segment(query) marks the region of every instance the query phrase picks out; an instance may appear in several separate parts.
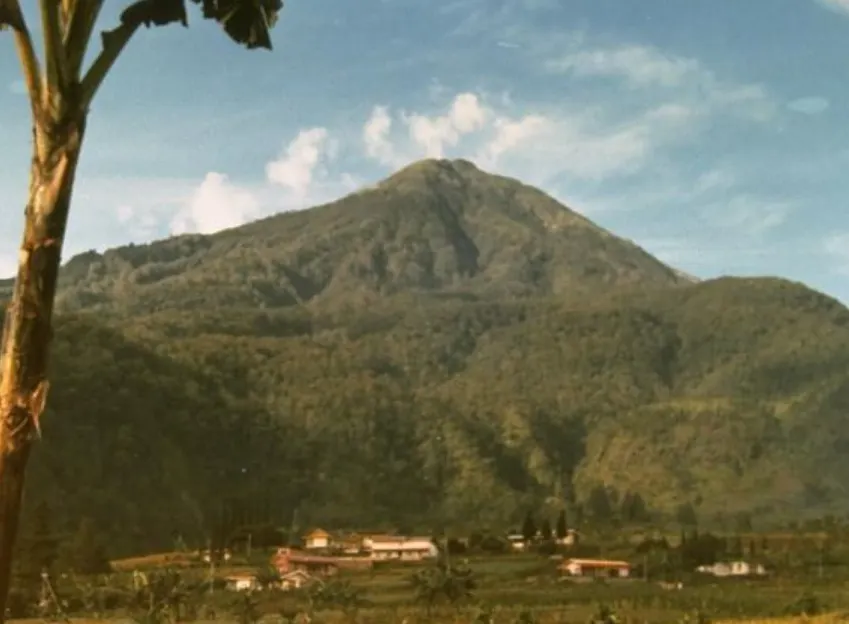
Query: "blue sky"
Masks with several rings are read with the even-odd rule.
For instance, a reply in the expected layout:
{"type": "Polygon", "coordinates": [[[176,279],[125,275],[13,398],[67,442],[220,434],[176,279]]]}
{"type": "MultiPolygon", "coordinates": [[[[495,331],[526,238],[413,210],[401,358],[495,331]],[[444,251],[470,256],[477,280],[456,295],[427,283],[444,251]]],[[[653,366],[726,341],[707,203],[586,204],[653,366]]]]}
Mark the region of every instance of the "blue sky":
{"type": "MultiPolygon", "coordinates": [[[[209,232],[272,213],[315,205],[374,182],[408,162],[427,156],[468,157],[484,168],[535,184],[615,233],[631,239],[670,264],[698,276],[771,274],[800,280],[849,303],[849,78],[849,0],[435,0],[289,0],[274,34],[274,52],[241,50],[193,11],[191,28],[171,27],[139,32],[94,102],[64,255],[190,231],[209,232]]],[[[20,232],[29,158],[29,118],[9,34],[0,33],[0,191],[0,275],[11,275],[20,232]]]]}

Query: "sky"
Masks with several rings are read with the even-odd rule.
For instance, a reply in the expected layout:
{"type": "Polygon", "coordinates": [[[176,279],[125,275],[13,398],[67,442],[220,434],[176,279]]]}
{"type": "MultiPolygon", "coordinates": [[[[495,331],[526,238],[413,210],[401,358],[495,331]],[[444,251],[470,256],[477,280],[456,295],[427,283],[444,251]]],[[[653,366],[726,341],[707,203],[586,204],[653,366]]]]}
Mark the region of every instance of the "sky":
{"type": "MultiPolygon", "coordinates": [[[[849,0],[357,0],[289,0],[273,33],[274,51],[240,49],[190,6],[190,27],[172,26],[139,31],[93,103],[63,256],[191,232],[209,233],[271,214],[321,204],[373,183],[406,164],[423,157],[468,158],[487,170],[532,183],[616,234],[632,240],[670,265],[703,279],[723,275],[775,275],[800,280],[849,304],[849,0]]],[[[25,203],[31,149],[29,112],[9,32],[0,36],[0,277],[14,274],[25,203]]],[[[111,27],[123,2],[111,0],[101,26],[111,27]]]]}

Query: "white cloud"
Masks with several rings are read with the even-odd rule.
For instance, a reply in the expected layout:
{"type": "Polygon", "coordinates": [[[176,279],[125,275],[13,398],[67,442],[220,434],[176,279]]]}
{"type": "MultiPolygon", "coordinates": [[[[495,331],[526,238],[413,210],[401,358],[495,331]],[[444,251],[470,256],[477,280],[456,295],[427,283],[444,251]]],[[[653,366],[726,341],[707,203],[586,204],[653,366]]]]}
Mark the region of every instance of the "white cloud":
{"type": "Polygon", "coordinates": [[[702,217],[713,225],[744,236],[755,237],[784,224],[795,207],[793,203],[787,201],[775,200],[750,194],[739,194],[721,203],[717,202],[708,205],[702,211],[702,217]]]}
{"type": "Polygon", "coordinates": [[[837,12],[849,15],[849,0],[816,0],[819,4],[827,8],[837,12]]]}
{"type": "Polygon", "coordinates": [[[542,116],[531,114],[516,120],[499,117],[494,120],[494,136],[479,153],[479,158],[482,162],[482,166],[488,166],[497,162],[504,153],[541,134],[550,125],[549,120],[542,116]]]}
{"type": "MultiPolygon", "coordinates": [[[[335,156],[338,147],[335,141],[330,140],[328,132],[326,128],[317,127],[300,131],[297,136],[286,148],[280,158],[266,164],[266,175],[269,182],[291,190],[297,197],[306,197],[313,182],[316,171],[321,167],[322,161],[332,160],[335,156]]],[[[326,173],[322,168],[319,173],[326,173]]]]}
{"type": "Polygon", "coordinates": [[[649,47],[634,45],[629,45],[616,48],[579,51],[549,61],[546,66],[551,70],[559,72],[568,72],[580,77],[598,76],[623,78],[633,87],[676,87],[694,79],[702,79],[703,71],[698,61],[671,56],[649,47]]]}
{"type": "Polygon", "coordinates": [[[174,218],[171,223],[171,234],[197,233],[206,234],[241,225],[260,216],[260,208],[258,200],[252,192],[231,183],[226,175],[210,171],[196,190],[188,203],[174,218]]]}
{"type": "Polygon", "coordinates": [[[131,206],[126,204],[122,204],[117,207],[116,214],[119,223],[124,224],[131,222],[136,215],[134,208],[131,206]]]}
{"type": "Polygon", "coordinates": [[[382,164],[390,167],[399,165],[398,158],[389,139],[393,123],[386,106],[375,106],[363,129],[363,139],[366,150],[366,155],[376,160],[382,164]]]}
{"type": "MultiPolygon", "coordinates": [[[[207,234],[234,227],[275,213],[302,209],[332,201],[356,189],[362,182],[356,177],[344,171],[331,179],[326,166],[338,156],[339,145],[326,128],[315,127],[301,130],[286,147],[280,157],[265,165],[265,184],[236,183],[220,172],[209,172],[170,219],[170,232],[174,234],[195,233],[207,234]]],[[[119,209],[118,218],[136,218],[137,212],[133,207],[124,206],[119,209]]]]}
{"type": "Polygon", "coordinates": [[[468,157],[485,168],[517,177],[535,184],[543,184],[556,176],[582,180],[599,181],[636,172],[647,165],[661,147],[687,141],[691,134],[692,114],[686,106],[679,104],[664,104],[624,116],[608,115],[602,110],[570,109],[567,105],[548,110],[526,108],[520,114],[509,98],[490,103],[480,94],[461,92],[452,99],[444,113],[397,113],[400,129],[396,128],[391,112],[385,107],[376,107],[364,126],[363,134],[366,155],[386,166],[394,168],[424,157],[468,157]]]}
{"type": "Polygon", "coordinates": [[[647,45],[621,45],[575,50],[547,61],[545,65],[548,70],[557,73],[567,73],[577,78],[603,78],[619,80],[635,90],[662,90],[672,94],[677,101],[686,101],[691,111],[698,111],[702,114],[723,110],[758,119],[767,119],[775,113],[776,106],[766,89],[760,84],[742,84],[721,80],[710,70],[694,59],[673,55],[647,45]]]}
{"type": "Polygon", "coordinates": [[[444,115],[431,117],[420,114],[403,115],[404,121],[409,129],[410,138],[423,150],[424,156],[434,158],[442,158],[446,147],[456,146],[462,136],[473,132],[483,127],[490,112],[482,106],[477,95],[470,93],[460,93],[454,100],[448,113],[444,115]]]}
{"type": "Polygon", "coordinates": [[[695,193],[705,193],[715,191],[722,191],[727,190],[736,184],[736,176],[730,172],[722,169],[713,169],[699,175],[694,186],[695,193]]]}
{"type": "Polygon", "coordinates": [[[826,111],[830,106],[829,100],[823,97],[817,96],[810,96],[793,100],[787,104],[788,108],[795,112],[807,115],[817,115],[826,111]]]}
{"type": "Polygon", "coordinates": [[[836,273],[849,276],[849,232],[842,232],[833,234],[826,238],[823,243],[823,250],[825,254],[831,258],[834,263],[833,269],[836,273]]]}

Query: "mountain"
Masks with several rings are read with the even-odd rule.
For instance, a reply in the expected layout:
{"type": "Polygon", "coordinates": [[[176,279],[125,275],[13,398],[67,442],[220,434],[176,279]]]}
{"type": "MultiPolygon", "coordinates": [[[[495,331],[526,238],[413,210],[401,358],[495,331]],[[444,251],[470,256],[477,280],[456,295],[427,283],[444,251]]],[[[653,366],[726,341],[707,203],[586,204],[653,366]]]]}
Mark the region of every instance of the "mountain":
{"type": "Polygon", "coordinates": [[[536,189],[507,178],[484,173],[467,161],[427,161],[413,164],[373,187],[312,210],[282,214],[211,236],[184,236],[148,245],[121,247],[101,255],[93,252],[74,257],[64,269],[60,305],[66,309],[109,310],[144,313],[209,306],[278,308],[306,305],[313,308],[340,302],[364,302],[399,294],[439,293],[478,299],[547,295],[575,299],[615,286],[668,286],[688,281],[632,243],[615,237],[536,189]]]}
{"type": "Polygon", "coordinates": [[[672,518],[680,505],[691,504],[704,523],[725,523],[744,513],[765,524],[810,514],[849,512],[849,414],[849,310],[803,285],[776,278],[693,280],[529,186],[481,171],[467,161],[429,161],[412,164],[384,181],[331,204],[270,218],[210,236],[189,236],[77,256],[63,267],[54,366],[55,389],[30,484],[30,500],[74,501],[57,511],[56,522],[69,526],[90,514],[121,552],[168,542],[176,530],[198,544],[228,499],[287,526],[296,508],[302,523],[326,526],[507,527],[531,509],[554,511],[563,504],[601,522],[639,496],[658,518],[672,518]]]}

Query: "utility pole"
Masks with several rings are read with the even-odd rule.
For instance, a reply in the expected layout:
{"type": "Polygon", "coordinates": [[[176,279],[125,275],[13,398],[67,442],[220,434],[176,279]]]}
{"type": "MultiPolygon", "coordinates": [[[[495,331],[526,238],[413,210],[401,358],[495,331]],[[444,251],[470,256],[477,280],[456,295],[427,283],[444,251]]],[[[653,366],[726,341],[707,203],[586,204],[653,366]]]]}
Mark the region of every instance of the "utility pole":
{"type": "Polygon", "coordinates": [[[252,532],[249,531],[247,536],[246,551],[246,557],[249,561],[250,560],[252,551],[252,532]]]}

